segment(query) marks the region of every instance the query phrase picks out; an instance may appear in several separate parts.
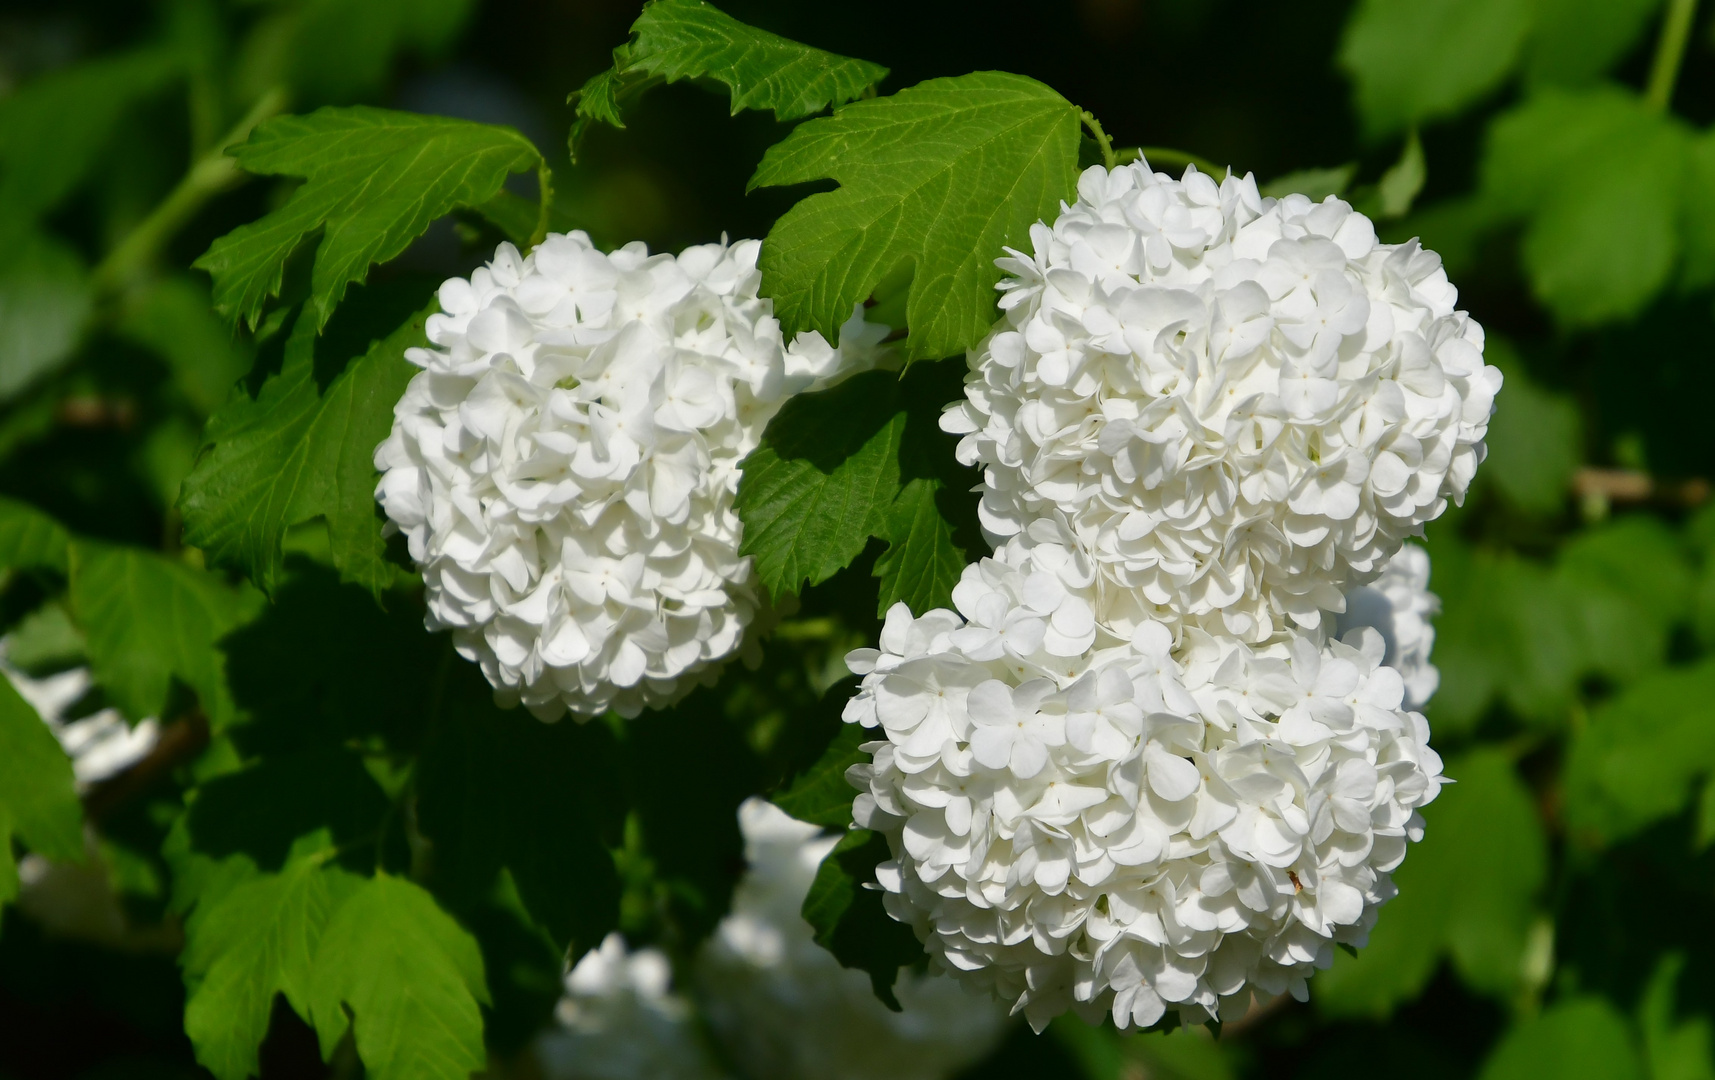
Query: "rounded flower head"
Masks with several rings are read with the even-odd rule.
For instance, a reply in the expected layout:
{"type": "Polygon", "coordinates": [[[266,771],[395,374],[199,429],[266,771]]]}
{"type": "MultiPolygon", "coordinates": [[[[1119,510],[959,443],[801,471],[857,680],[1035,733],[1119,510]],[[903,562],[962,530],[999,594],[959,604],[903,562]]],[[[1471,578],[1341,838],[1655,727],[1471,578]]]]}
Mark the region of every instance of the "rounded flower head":
{"type": "Polygon", "coordinates": [[[1061,1011],[1110,1012],[1120,1028],[1148,1027],[1174,1009],[1189,1021],[1208,1018],[1249,990],[1305,996],[1307,976],[1331,962],[1335,943],[1363,944],[1379,904],[1395,893],[1388,875],[1422,831],[1418,810],[1438,793],[1442,773],[1422,715],[1404,710],[1402,675],[1384,664],[1385,643],[1374,629],[1360,628],[1339,642],[1301,631],[1263,648],[1189,629],[1177,647],[1166,625],[1144,621],[1126,642],[1099,631],[1077,656],[1057,623],[1081,625],[1089,606],[1077,593],[1078,564],[1061,547],[1009,548],[966,570],[953,611],[935,610],[915,619],[902,604],[890,611],[878,650],[858,650],[847,661],[864,680],[845,717],[875,731],[872,764],[854,768],[856,823],[885,832],[895,858],[877,868],[891,914],[913,925],[942,965],[996,991],[1040,1027],[1061,1011]]]}
{"type": "Polygon", "coordinates": [[[1437,256],[1413,243],[1381,245],[1369,220],[1338,199],[1262,198],[1250,176],[1217,182],[1192,168],[1175,181],[1140,162],[1113,170],[1092,167],[1079,181],[1079,198],[1052,224],[1032,227],[1033,252],[1000,260],[1005,318],[971,356],[966,399],[943,415],[942,427],[961,436],[960,459],[986,469],[980,517],[996,544],[1045,520],[1073,535],[1098,570],[1097,618],[1122,637],[1152,619],[1263,643],[1342,608],[1344,590],[1373,578],[1400,543],[1464,494],[1479,462],[1500,373],[1482,361],[1482,327],[1455,308],[1456,297],[1437,256]]]}
{"type": "Polygon", "coordinates": [[[994,1044],[1003,1030],[1004,1012],[948,977],[901,971],[894,989],[903,1011],[894,1014],[876,999],[867,975],[845,968],[814,940],[812,928],[799,914],[821,863],[839,837],[789,816],[769,802],[752,798],[739,809],[749,869],[734,895],[732,910],[705,947],[701,960],[700,1000],[712,1027],[731,1059],[751,1080],[797,1080],[808,1076],[830,1080],[940,1080],[977,1060],[994,1044]]]}
{"type": "Polygon", "coordinates": [[[1381,635],[1386,649],[1383,663],[1398,669],[1404,680],[1406,708],[1422,709],[1439,686],[1439,670],[1429,661],[1436,633],[1429,620],[1440,611],[1440,599],[1429,590],[1430,562],[1428,552],[1419,545],[1407,543],[1388,562],[1377,580],[1347,592],[1345,609],[1337,621],[1342,635],[1359,626],[1374,627],[1381,635]]]}
{"type": "Polygon", "coordinates": [[[677,256],[651,253],[639,242],[606,254],[579,232],[551,236],[526,258],[504,243],[490,264],[440,288],[441,312],[427,322],[432,348],[406,352],[420,368],[397,407],[392,432],[375,453],[383,476],[376,494],[425,575],[431,629],[451,629],[461,654],[479,662],[502,702],[521,702],[545,719],[615,710],[624,715],[671,702],[717,670],[741,645],[760,602],[749,560],[738,555],[742,527],[732,507],[742,460],[758,443],[765,424],[791,394],[874,363],[884,329],[852,318],[835,349],[813,332],[786,346],[768,301],[758,298],[757,241],[692,246],[677,256]]]}

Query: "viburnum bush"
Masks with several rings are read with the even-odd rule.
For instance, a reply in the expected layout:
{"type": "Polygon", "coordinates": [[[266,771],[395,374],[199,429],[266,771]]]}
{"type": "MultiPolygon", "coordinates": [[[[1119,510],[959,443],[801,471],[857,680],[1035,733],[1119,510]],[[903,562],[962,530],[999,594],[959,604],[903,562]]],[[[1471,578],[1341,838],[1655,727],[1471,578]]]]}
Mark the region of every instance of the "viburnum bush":
{"type": "Polygon", "coordinates": [[[172,0],[120,19],[92,0],[65,17],[0,22],[0,784],[2,1075],[122,1075],[639,1078],[1315,1077],[1364,1066],[1501,1080],[1715,1076],[1715,948],[1681,916],[1713,901],[1715,525],[1707,500],[1715,137],[1701,122],[1710,34],[1694,0],[1359,0],[1341,29],[1264,3],[1233,19],[1165,2],[1150,26],[1205,43],[1164,59],[1132,42],[1143,5],[1089,2],[1063,12],[960,9],[968,34],[881,4],[851,12],[650,0],[638,10],[479,11],[468,0],[172,0]],[[1313,53],[1350,79],[1353,113],[1273,135],[1245,127],[1298,108],[1293,80],[1313,53]],[[1031,26],[1083,43],[1028,75],[988,69],[1037,46],[1031,26]],[[544,88],[566,106],[557,123],[521,101],[544,88]]]}

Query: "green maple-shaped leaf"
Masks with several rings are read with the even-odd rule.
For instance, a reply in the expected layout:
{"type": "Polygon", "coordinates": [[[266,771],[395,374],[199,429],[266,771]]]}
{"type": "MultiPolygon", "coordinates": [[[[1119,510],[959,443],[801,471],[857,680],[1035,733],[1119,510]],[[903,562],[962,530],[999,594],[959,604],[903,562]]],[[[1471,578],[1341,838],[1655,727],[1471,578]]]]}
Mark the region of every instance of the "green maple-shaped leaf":
{"type": "Polygon", "coordinates": [[[404,358],[405,349],[427,344],[424,327],[433,306],[420,312],[351,363],[323,389],[317,377],[317,325],[307,312],[299,317],[288,342],[281,372],[265,381],[254,397],[238,394],[211,418],[204,437],[208,447],[183,485],[181,507],[186,526],[186,542],[202,548],[213,563],[238,568],[267,593],[275,593],[283,574],[282,540],[290,527],[319,517],[326,522],[332,558],[343,579],[378,594],[392,582],[395,569],[388,563],[375,502],[374,449],[390,430],[393,409],[415,369],[404,358]]]}
{"type": "Polygon", "coordinates": [[[142,549],[77,541],[71,548],[69,598],[75,621],[83,631],[93,677],[119,709],[134,720],[160,716],[175,678],[196,692],[208,719],[218,727],[232,716],[233,708],[224,673],[224,657],[216,645],[227,633],[256,614],[262,598],[252,590],[235,589],[214,574],[142,549]]]}
{"type": "Polygon", "coordinates": [[[763,584],[776,595],[797,590],[804,582],[817,585],[853,561],[871,536],[886,532],[888,513],[899,488],[899,451],[907,420],[896,399],[897,380],[887,372],[862,374],[827,392],[793,399],[770,424],[761,446],[746,459],[735,505],[745,527],[741,553],[752,555],[763,584]]]}
{"type": "Polygon", "coordinates": [[[489,1003],[482,957],[476,941],[436,904],[429,894],[409,881],[378,873],[338,908],[327,926],[316,955],[310,989],[310,1013],[326,1058],[350,1029],[354,1028],[356,1047],[368,1076],[381,1080],[464,1080],[487,1065],[480,1005],[489,1003]]]}
{"type": "Polygon", "coordinates": [[[951,592],[966,565],[965,550],[974,534],[974,497],[961,493],[974,476],[952,461],[950,442],[937,425],[941,404],[956,392],[957,375],[949,364],[916,364],[901,378],[886,370],[863,373],[830,390],[793,398],[771,422],[759,447],[746,459],[735,504],[745,529],[740,551],[753,556],[763,584],[777,595],[822,582],[853,561],[872,537],[889,541],[874,570],[881,580],[880,611],[902,600],[916,613],[951,605],[951,592]],[[960,499],[973,504],[961,514],[960,499]],[[953,524],[969,517],[969,527],[953,524]]]}
{"type": "Polygon", "coordinates": [[[744,24],[701,0],[651,0],[631,28],[632,40],[614,51],[614,66],[589,80],[575,96],[578,116],[571,135],[574,155],[584,127],[595,119],[622,128],[621,102],[651,85],[688,79],[708,79],[729,89],[733,115],[743,110],[770,110],[780,120],[795,120],[858,97],[888,75],[883,66],[817,49],[744,24]]]}
{"type": "Polygon", "coordinates": [[[239,1080],[259,1074],[258,1049],[268,1029],[274,995],[280,991],[300,1014],[308,1014],[313,961],[334,908],[361,885],[358,878],[336,868],[324,868],[315,860],[303,860],[287,866],[281,873],[261,875],[239,884],[201,908],[187,927],[186,949],[180,957],[189,991],[184,1026],[195,1048],[198,1062],[222,1080],[239,1080]]]}
{"type": "Polygon", "coordinates": [[[306,181],[281,208],[218,239],[195,265],[213,275],[215,308],[228,318],[256,326],[267,299],[280,293],[284,265],[308,233],[323,230],[314,261],[307,307],[319,332],[351,283],[364,281],[370,266],[396,257],[435,220],[456,208],[478,206],[495,196],[508,174],[542,166],[541,155],[526,137],[507,127],[365,107],[324,108],[308,115],[281,117],[261,124],[248,141],[231,152],[251,173],[300,177],[306,181]]]}
{"type": "Polygon", "coordinates": [[[995,317],[997,266],[1004,247],[1025,245],[1031,223],[1054,215],[1061,200],[1073,196],[1077,177],[1080,111],[1053,90],[1028,77],[998,72],[983,72],[927,81],[888,97],[843,105],[831,117],[809,121],[768,151],[751,182],[751,188],[835,180],[838,190],[808,196],[780,218],[765,241],[761,257],[764,286],[787,333],[816,328],[830,338],[884,278],[905,263],[915,268],[907,304],[909,358],[939,358],[961,352],[985,336],[995,317]]]}

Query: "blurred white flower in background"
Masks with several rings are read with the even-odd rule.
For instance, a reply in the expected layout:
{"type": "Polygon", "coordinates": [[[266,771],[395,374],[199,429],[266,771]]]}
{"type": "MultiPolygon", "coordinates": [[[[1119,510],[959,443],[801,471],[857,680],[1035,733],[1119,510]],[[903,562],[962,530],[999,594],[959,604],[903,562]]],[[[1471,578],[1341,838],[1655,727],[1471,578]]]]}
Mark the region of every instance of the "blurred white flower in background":
{"type": "Polygon", "coordinates": [[[763,799],[751,798],[739,810],[749,870],[734,895],[732,909],[704,949],[699,966],[698,999],[721,1045],[743,1075],[754,1080],[939,1080],[980,1059],[994,1046],[1004,1026],[1004,1010],[949,978],[901,970],[893,990],[904,1011],[892,1013],[876,997],[866,973],[846,968],[818,944],[800,911],[822,861],[839,838],[793,818],[763,799]]]}
{"type": "Polygon", "coordinates": [[[74,775],[82,788],[121,773],[148,755],[160,738],[159,724],[151,717],[131,726],[116,708],[105,708],[79,718],[66,720],[67,713],[91,690],[93,683],[88,667],[77,667],[40,677],[30,677],[7,660],[7,641],[0,639],[0,671],[49,727],[72,760],[74,775]]]}
{"type": "Polygon", "coordinates": [[[670,963],[664,954],[651,948],[629,952],[621,935],[612,932],[597,949],[586,952],[566,978],[566,993],[555,1012],[559,1026],[537,1040],[537,1052],[546,1075],[557,1080],[714,1080],[723,1075],[700,1040],[688,1003],[672,992],[670,963]]]}
{"type": "MultiPolygon", "coordinates": [[[[51,934],[136,951],[176,951],[182,942],[178,928],[132,925],[118,894],[123,878],[108,861],[116,852],[104,848],[92,826],[85,830],[86,857],[82,863],[57,863],[31,851],[18,862],[18,907],[51,934]]],[[[0,639],[0,671],[55,735],[69,757],[80,792],[121,774],[147,757],[160,740],[159,724],[152,718],[130,725],[116,708],[105,708],[75,720],[65,718],[94,686],[88,667],[81,666],[34,678],[10,662],[12,639],[0,639]]]]}
{"type": "Polygon", "coordinates": [[[758,443],[766,423],[789,397],[877,364],[887,328],[864,323],[855,311],[835,347],[813,332],[786,344],[768,301],[758,298],[757,241],[700,245],[675,255],[652,254],[639,242],[605,254],[576,232],[551,236],[526,257],[504,243],[488,265],[440,288],[440,312],[427,322],[432,348],[409,350],[407,358],[422,367],[397,406],[393,431],[376,451],[379,500],[425,574],[431,629],[451,629],[459,652],[480,664],[502,703],[522,703],[543,719],[595,716],[610,708],[628,716],[671,702],[714,676],[743,643],[761,602],[749,560],[738,555],[742,526],[733,508],[741,461],[758,443]]]}
{"type": "Polygon", "coordinates": [[[722,1060],[748,1080],[940,1080],[986,1055],[1005,1028],[1004,1010],[944,977],[902,971],[894,989],[904,1011],[894,1014],[875,998],[867,974],[846,969],[817,944],[799,912],[821,862],[838,838],[791,817],[764,800],[752,798],[739,809],[749,869],[735,892],[731,912],[704,946],[691,989],[673,992],[669,961],[658,949],[628,951],[617,933],[582,958],[567,978],[567,992],[558,1011],[559,1027],[539,1040],[539,1059],[551,1080],[699,1080],[727,1075],[722,1060]]]}
{"type": "Polygon", "coordinates": [[[1439,671],[1429,660],[1436,633],[1429,620],[1440,611],[1440,599],[1429,590],[1430,561],[1428,552],[1419,545],[1407,543],[1386,565],[1377,580],[1347,592],[1347,608],[1338,618],[1339,631],[1343,634],[1355,627],[1368,626],[1380,631],[1386,647],[1384,663],[1399,670],[1405,683],[1407,708],[1422,709],[1439,686],[1439,671]]]}

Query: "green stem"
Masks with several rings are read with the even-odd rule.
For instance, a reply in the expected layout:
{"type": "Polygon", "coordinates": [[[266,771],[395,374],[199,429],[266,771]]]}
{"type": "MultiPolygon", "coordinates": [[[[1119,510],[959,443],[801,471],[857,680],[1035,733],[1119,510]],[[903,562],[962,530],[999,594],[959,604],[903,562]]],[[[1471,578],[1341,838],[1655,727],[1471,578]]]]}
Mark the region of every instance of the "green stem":
{"type": "Polygon", "coordinates": [[[1127,161],[1136,160],[1140,156],[1148,161],[1152,166],[1167,165],[1195,165],[1198,170],[1218,179],[1225,170],[1207,159],[1189,152],[1163,147],[1142,147],[1135,150],[1122,151],[1121,158],[1127,161]]]}
{"type": "Polygon", "coordinates": [[[1118,161],[1111,142],[1101,125],[1096,119],[1092,113],[1087,110],[1081,110],[1081,119],[1084,125],[1089,131],[1101,150],[1105,167],[1111,170],[1117,167],[1118,161]]]}
{"type": "Polygon", "coordinates": [[[542,243],[546,238],[549,228],[550,210],[553,198],[552,172],[544,159],[538,166],[539,200],[538,219],[530,240],[530,245],[532,249],[542,243]]]}
{"type": "Polygon", "coordinates": [[[96,287],[103,291],[115,291],[144,268],[209,199],[240,184],[248,176],[227,153],[228,148],[246,139],[257,124],[283,110],[287,101],[285,91],[276,89],[265,92],[245,117],[193,165],[173,190],[106,256],[93,273],[96,287]]]}
{"type": "Polygon", "coordinates": [[[1653,110],[1660,112],[1666,111],[1670,104],[1694,20],[1698,0],[1671,0],[1662,28],[1646,92],[1646,101],[1653,110]]]}

